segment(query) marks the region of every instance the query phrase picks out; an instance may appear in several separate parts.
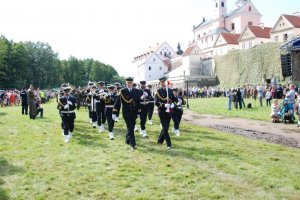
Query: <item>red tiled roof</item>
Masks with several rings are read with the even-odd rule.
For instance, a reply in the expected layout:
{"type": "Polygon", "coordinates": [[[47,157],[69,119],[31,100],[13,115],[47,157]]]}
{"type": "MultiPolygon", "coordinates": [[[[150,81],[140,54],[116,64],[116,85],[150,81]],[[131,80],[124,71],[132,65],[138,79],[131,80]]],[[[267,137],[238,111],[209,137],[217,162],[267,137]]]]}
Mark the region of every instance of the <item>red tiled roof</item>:
{"type": "Polygon", "coordinates": [[[261,38],[270,38],[270,32],[272,28],[268,27],[265,27],[263,28],[259,26],[248,26],[249,28],[253,33],[256,37],[261,38]]]}
{"type": "Polygon", "coordinates": [[[299,28],[300,28],[300,16],[292,15],[283,15],[294,27],[299,28]]]}
{"type": "Polygon", "coordinates": [[[182,56],[188,56],[194,48],[196,46],[191,46],[193,47],[190,47],[184,52],[182,56]]]}
{"type": "Polygon", "coordinates": [[[239,41],[240,34],[225,33],[221,33],[221,34],[225,40],[228,44],[239,44],[238,39],[239,41]]]}

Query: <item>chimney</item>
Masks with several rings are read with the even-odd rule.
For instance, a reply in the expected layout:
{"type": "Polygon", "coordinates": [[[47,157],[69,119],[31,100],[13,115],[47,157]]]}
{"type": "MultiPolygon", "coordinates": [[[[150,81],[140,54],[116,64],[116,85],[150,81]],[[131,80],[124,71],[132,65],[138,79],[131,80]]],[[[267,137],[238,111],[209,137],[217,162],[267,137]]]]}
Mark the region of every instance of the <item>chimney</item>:
{"type": "Polygon", "coordinates": [[[206,20],[204,16],[203,18],[203,22],[207,21],[206,20]]]}
{"type": "Polygon", "coordinates": [[[260,23],[258,24],[262,29],[266,28],[264,26],[264,23],[260,23]]]}

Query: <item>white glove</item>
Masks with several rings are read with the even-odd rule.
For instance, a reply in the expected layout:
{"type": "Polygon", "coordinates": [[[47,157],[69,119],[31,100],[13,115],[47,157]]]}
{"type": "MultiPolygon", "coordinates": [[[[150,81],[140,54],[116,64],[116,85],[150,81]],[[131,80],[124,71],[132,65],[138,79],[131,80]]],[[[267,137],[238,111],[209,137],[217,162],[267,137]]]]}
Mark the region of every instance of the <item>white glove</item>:
{"type": "Polygon", "coordinates": [[[169,109],[170,108],[170,104],[165,104],[165,106],[164,104],[165,108],[169,109]]]}
{"type": "Polygon", "coordinates": [[[100,88],[99,93],[103,93],[104,91],[105,90],[101,89],[100,88]]]}
{"type": "Polygon", "coordinates": [[[145,96],[143,96],[145,95],[141,96],[141,100],[144,100],[145,96]]]}
{"type": "Polygon", "coordinates": [[[67,105],[68,104],[72,106],[73,105],[71,101],[67,101],[67,105]]]}
{"type": "Polygon", "coordinates": [[[144,92],[143,95],[145,98],[148,97],[148,93],[146,92],[144,92]]]}
{"type": "Polygon", "coordinates": [[[66,104],[64,107],[64,109],[69,109],[69,104],[66,104]]]}
{"type": "Polygon", "coordinates": [[[172,110],[175,106],[173,102],[170,106],[170,107],[172,110]]]}
{"type": "Polygon", "coordinates": [[[175,105],[180,106],[181,104],[181,102],[179,102],[175,105]]]}
{"type": "Polygon", "coordinates": [[[182,101],[179,97],[178,99],[178,103],[182,104],[182,101]]]}
{"type": "Polygon", "coordinates": [[[115,121],[117,118],[116,114],[112,114],[112,119],[115,121]]]}
{"type": "Polygon", "coordinates": [[[140,119],[140,115],[137,115],[137,118],[140,119]]]}

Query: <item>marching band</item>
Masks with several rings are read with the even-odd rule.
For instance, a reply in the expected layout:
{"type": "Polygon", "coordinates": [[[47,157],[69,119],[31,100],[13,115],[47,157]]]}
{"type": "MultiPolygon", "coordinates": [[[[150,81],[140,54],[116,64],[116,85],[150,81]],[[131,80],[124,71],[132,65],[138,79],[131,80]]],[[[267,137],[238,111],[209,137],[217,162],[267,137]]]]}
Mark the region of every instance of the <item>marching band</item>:
{"type": "Polygon", "coordinates": [[[114,132],[114,124],[119,121],[119,114],[122,108],[122,115],[127,127],[125,142],[130,146],[132,150],[136,149],[136,142],[134,132],[137,119],[139,119],[140,129],[140,133],[143,138],[148,138],[146,127],[147,117],[149,126],[153,124],[152,119],[154,108],[156,105],[162,129],[157,141],[161,145],[166,139],[167,149],[171,149],[171,139],[169,135],[169,129],[171,118],[175,124],[172,131],[176,136],[180,136],[179,126],[183,112],[182,108],[185,104],[185,101],[177,89],[170,89],[166,83],[167,77],[164,76],[159,79],[160,83],[160,87],[155,91],[152,89],[152,85],[146,85],[146,81],[141,81],[139,89],[133,82],[133,77],[126,78],[126,85],[123,89],[119,82],[106,86],[104,81],[100,81],[96,84],[89,81],[86,88],[75,91],[71,94],[73,88],[68,84],[62,84],[57,97],[58,108],[61,119],[62,134],[65,142],[68,143],[72,137],[74,126],[74,121],[76,117],[75,110],[80,104],[87,105],[89,114],[90,122],[93,128],[98,127],[99,134],[103,132],[105,124],[107,121],[108,137],[111,141],[115,139],[114,132]]]}

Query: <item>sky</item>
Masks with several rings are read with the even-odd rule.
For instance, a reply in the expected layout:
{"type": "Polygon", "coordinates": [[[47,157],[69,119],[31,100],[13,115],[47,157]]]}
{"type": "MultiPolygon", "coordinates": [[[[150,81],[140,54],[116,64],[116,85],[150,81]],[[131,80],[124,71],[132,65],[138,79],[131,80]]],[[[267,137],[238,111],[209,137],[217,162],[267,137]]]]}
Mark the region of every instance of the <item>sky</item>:
{"type": "MultiPolygon", "coordinates": [[[[125,76],[131,75],[134,69],[131,62],[136,55],[154,44],[166,41],[176,50],[179,42],[184,50],[188,47],[189,42],[193,40],[193,35],[192,31],[193,25],[198,25],[202,20],[202,18],[208,16],[213,8],[213,0],[106,0],[108,1],[99,0],[0,0],[0,34],[16,42],[25,41],[42,42],[49,43],[53,50],[58,53],[60,59],[68,59],[71,55],[81,59],[92,58],[111,65],[117,70],[120,75],[125,76]]],[[[300,10],[300,0],[251,0],[263,16],[262,21],[265,26],[273,26],[281,14],[292,14],[300,10]]],[[[228,4],[228,10],[233,10],[236,0],[227,0],[228,4]]]]}

